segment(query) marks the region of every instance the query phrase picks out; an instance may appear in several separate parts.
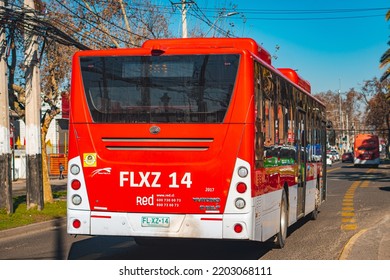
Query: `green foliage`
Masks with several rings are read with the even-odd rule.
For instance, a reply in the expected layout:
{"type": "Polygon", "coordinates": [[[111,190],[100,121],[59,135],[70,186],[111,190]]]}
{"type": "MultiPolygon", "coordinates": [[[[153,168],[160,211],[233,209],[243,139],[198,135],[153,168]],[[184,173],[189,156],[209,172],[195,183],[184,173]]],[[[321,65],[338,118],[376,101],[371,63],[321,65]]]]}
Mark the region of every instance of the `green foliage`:
{"type": "Polygon", "coordinates": [[[13,199],[14,208],[15,212],[11,214],[7,214],[5,209],[0,211],[0,231],[3,230],[13,228],[30,224],[49,220],[57,218],[66,216],[66,201],[63,199],[67,192],[56,192],[52,195],[58,199],[53,203],[46,203],[43,210],[31,209],[27,210],[26,200],[26,196],[18,196],[13,199]]]}

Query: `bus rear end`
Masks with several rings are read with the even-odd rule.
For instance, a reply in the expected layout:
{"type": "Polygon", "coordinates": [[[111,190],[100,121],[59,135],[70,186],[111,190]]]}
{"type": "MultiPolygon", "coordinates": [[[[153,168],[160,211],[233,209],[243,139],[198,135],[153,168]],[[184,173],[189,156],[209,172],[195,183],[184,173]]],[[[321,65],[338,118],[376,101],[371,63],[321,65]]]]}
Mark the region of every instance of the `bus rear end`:
{"type": "Polygon", "coordinates": [[[379,143],[379,139],[377,135],[367,134],[359,134],[355,137],[354,148],[354,166],[372,166],[377,167],[380,163],[379,143]]]}
{"type": "Polygon", "coordinates": [[[235,47],[215,48],[203,47],[197,48],[195,40],[193,48],[161,48],[146,46],[136,49],[79,52],[74,56],[73,63],[69,136],[68,207],[68,234],[168,237],[253,239],[253,221],[251,181],[251,162],[253,158],[253,145],[246,145],[246,139],[253,139],[253,105],[251,101],[253,94],[253,67],[248,67],[250,54],[246,51],[235,47]]]}

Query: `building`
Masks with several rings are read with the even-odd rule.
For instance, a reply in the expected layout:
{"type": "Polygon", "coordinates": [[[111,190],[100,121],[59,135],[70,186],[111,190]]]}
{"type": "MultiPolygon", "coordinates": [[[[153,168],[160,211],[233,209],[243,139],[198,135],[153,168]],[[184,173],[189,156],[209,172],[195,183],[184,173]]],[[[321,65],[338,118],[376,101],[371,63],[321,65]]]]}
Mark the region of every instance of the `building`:
{"type": "MultiPolygon", "coordinates": [[[[61,109],[61,113],[57,115],[51,123],[46,138],[46,151],[49,157],[49,164],[51,157],[60,156],[64,157],[67,154],[68,134],[69,104],[68,95],[64,93],[57,104],[61,109]]],[[[12,176],[13,180],[22,179],[26,178],[26,158],[25,147],[27,139],[26,140],[25,125],[23,120],[18,118],[17,114],[11,114],[10,118],[11,130],[11,137],[10,141],[12,152],[12,176]]],[[[41,116],[42,118],[45,111],[50,108],[46,103],[42,102],[41,111],[41,116]]],[[[49,173],[51,173],[50,164],[49,165],[49,173]]]]}

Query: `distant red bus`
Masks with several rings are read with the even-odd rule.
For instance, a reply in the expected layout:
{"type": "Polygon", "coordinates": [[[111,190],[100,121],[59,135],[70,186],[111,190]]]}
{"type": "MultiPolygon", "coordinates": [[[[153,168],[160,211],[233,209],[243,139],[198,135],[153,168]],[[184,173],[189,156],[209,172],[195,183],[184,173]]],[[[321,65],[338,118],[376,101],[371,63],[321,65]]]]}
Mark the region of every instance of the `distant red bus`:
{"type": "Polygon", "coordinates": [[[69,234],[134,236],[136,241],[146,237],[267,240],[276,235],[278,246],[283,247],[287,234],[287,227],[308,214],[316,217],[318,209],[326,197],[326,153],[325,106],[304,89],[311,87],[302,78],[299,83],[306,83],[304,88],[285,76],[286,71],[291,74],[291,69],[276,70],[271,64],[270,55],[252,39],[205,38],[201,39],[168,39],[147,41],[141,48],[86,51],[77,52],[74,56],[70,99],[67,228],[69,234]]]}
{"type": "Polygon", "coordinates": [[[379,139],[377,135],[367,134],[359,134],[355,136],[354,149],[354,166],[371,166],[378,167],[380,163],[380,156],[379,139]]]}

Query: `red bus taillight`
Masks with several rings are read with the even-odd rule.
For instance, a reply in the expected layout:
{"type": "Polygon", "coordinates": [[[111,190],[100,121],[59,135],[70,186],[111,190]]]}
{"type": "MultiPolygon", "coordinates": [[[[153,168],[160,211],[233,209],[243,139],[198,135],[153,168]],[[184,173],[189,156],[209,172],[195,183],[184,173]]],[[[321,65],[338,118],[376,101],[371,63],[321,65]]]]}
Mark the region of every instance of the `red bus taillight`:
{"type": "Polygon", "coordinates": [[[234,227],[234,231],[237,233],[241,233],[243,229],[243,226],[240,224],[235,224],[234,227]]]}
{"type": "Polygon", "coordinates": [[[238,193],[242,193],[241,194],[246,192],[247,188],[246,184],[241,182],[238,184],[237,183],[236,189],[238,193]]]}
{"type": "Polygon", "coordinates": [[[77,190],[80,189],[81,185],[80,181],[78,180],[72,180],[71,185],[71,186],[73,190],[77,190]]]}
{"type": "Polygon", "coordinates": [[[78,228],[82,225],[81,224],[80,220],[76,219],[75,219],[72,224],[74,228],[78,228]]]}

